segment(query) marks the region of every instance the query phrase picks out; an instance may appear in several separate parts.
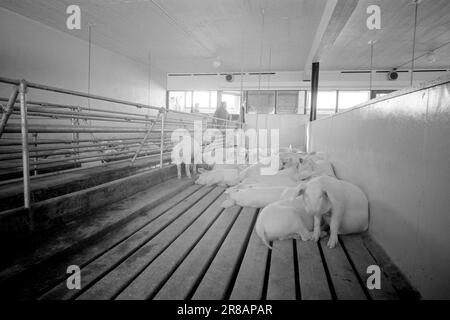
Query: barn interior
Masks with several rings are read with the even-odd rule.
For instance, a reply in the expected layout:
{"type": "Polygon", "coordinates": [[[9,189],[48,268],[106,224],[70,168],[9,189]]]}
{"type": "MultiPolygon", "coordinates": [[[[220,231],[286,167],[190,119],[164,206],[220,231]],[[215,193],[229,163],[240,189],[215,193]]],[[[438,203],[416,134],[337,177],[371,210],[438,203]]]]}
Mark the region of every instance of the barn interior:
{"type": "MultiPolygon", "coordinates": [[[[450,299],[450,161],[450,1],[444,0],[139,0],[122,1],[66,0],[0,0],[0,102],[1,106],[0,159],[0,296],[9,299],[69,299],[300,300],[343,300],[450,299]],[[322,152],[333,166],[336,177],[358,186],[368,198],[370,215],[368,232],[340,236],[336,248],[327,248],[327,236],[317,242],[298,239],[270,242],[274,249],[267,248],[255,232],[255,224],[263,208],[246,206],[221,207],[227,196],[224,185],[196,185],[196,176],[178,178],[172,155],[174,147],[173,133],[180,129],[194,133],[196,125],[222,133],[239,130],[276,131],[279,151],[322,152]],[[70,288],[71,265],[81,270],[81,288],[70,288]],[[371,266],[380,267],[381,288],[370,287],[371,266]],[[226,103],[227,119],[216,112],[226,103]]],[[[216,138],[216,146],[226,145],[225,138],[216,138]]]]}

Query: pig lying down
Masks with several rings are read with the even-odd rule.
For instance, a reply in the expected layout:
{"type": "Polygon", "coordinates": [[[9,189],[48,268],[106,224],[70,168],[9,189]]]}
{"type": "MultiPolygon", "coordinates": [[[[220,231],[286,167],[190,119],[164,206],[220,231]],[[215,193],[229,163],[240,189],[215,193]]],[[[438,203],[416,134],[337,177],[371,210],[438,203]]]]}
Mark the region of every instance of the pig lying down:
{"type": "Polygon", "coordinates": [[[249,187],[244,189],[238,189],[230,188],[225,192],[229,198],[223,202],[222,207],[227,208],[232,206],[237,205],[244,207],[262,208],[272,203],[282,199],[290,199],[294,197],[297,192],[297,188],[293,187],[287,188],[283,186],[274,187],[254,186],[249,187]]]}
{"type": "Polygon", "coordinates": [[[195,183],[201,185],[205,185],[210,186],[217,185],[222,187],[233,186],[237,185],[240,181],[239,174],[240,170],[237,168],[232,168],[228,169],[225,168],[221,169],[214,169],[211,171],[205,171],[201,170],[202,173],[195,183]]]}
{"type": "Polygon", "coordinates": [[[255,229],[256,232],[266,246],[272,249],[268,242],[276,240],[299,239],[306,241],[311,240],[314,221],[314,216],[308,213],[305,208],[303,200],[299,197],[294,199],[281,200],[273,203],[264,208],[260,213],[256,222],[255,229]]]}
{"type": "Polygon", "coordinates": [[[325,176],[336,177],[332,164],[327,160],[319,159],[313,160],[315,159],[311,157],[307,157],[304,159],[299,159],[299,165],[298,169],[299,173],[298,176],[299,180],[308,180],[315,177],[321,176],[325,176]]]}
{"type": "Polygon", "coordinates": [[[298,191],[298,196],[303,198],[306,210],[310,215],[314,216],[314,221],[313,240],[318,241],[321,234],[321,221],[323,217],[330,227],[330,236],[327,246],[333,249],[338,242],[338,234],[347,234],[360,233],[367,230],[369,222],[368,202],[367,198],[361,189],[351,183],[327,176],[322,176],[313,179],[299,186],[298,191]]]}
{"type": "MultiPolygon", "coordinates": [[[[298,185],[298,170],[297,165],[292,165],[292,166],[279,171],[272,175],[261,175],[259,170],[252,175],[246,177],[241,183],[237,185],[234,189],[245,189],[251,187],[271,187],[293,187],[298,185]]],[[[260,168],[259,164],[253,166],[256,168],[260,168]]]]}

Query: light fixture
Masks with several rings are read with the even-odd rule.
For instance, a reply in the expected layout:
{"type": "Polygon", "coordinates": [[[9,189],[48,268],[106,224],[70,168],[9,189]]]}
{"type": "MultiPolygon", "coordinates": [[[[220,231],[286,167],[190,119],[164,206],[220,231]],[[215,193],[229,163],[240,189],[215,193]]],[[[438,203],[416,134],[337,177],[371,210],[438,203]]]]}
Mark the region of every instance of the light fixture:
{"type": "Polygon", "coordinates": [[[215,69],[216,67],[216,69],[220,67],[222,63],[221,62],[219,59],[217,59],[213,61],[213,65],[215,69]]]}

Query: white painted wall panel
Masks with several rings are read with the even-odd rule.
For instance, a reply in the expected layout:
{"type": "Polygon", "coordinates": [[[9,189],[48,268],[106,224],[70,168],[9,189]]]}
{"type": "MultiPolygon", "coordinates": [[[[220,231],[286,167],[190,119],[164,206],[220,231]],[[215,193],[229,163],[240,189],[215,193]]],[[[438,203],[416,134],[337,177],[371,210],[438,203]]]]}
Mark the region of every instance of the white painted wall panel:
{"type": "Polygon", "coordinates": [[[284,115],[272,114],[269,115],[265,114],[254,115],[256,114],[247,114],[246,117],[247,128],[251,128],[256,129],[257,125],[257,116],[258,118],[258,129],[279,129],[280,147],[285,148],[291,145],[294,147],[303,147],[306,145],[305,136],[305,125],[309,120],[308,116],[304,115],[300,115],[288,114],[284,115]]]}
{"type": "MultiPolygon", "coordinates": [[[[88,43],[78,38],[54,29],[0,7],[0,37],[2,44],[0,48],[0,76],[19,79],[24,78],[29,81],[85,92],[88,90],[88,43]]],[[[152,65],[151,82],[149,86],[149,67],[113,52],[94,45],[92,48],[91,93],[141,103],[154,105],[159,107],[165,105],[166,95],[166,73],[152,65]]],[[[9,94],[9,86],[0,85],[0,95],[4,96],[9,94]]],[[[80,99],[73,99],[71,103],[79,103],[80,99]]],[[[67,102],[67,96],[64,96],[61,102],[67,102]]],[[[75,32],[88,32],[84,29],[75,32]]],[[[40,98],[39,94],[35,94],[35,98],[40,98]]],[[[96,36],[94,28],[92,37],[96,36]]],[[[107,106],[115,108],[114,104],[107,106]]]]}
{"type": "Polygon", "coordinates": [[[425,85],[401,96],[394,97],[314,122],[311,129],[311,150],[328,152],[339,177],[354,183],[361,187],[369,197],[371,217],[370,232],[425,298],[450,298],[450,165],[450,77],[437,86],[425,85]]]}

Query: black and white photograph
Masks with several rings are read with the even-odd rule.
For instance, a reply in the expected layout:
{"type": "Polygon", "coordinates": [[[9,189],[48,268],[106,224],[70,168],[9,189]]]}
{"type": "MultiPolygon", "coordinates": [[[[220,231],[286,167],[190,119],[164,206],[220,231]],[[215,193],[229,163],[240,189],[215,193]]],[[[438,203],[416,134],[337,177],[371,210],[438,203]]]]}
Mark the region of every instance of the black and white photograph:
{"type": "Polygon", "coordinates": [[[79,300],[148,300],[149,305],[166,302],[165,318],[278,318],[283,305],[299,310],[305,301],[380,300],[450,300],[450,0],[0,0],[0,297],[1,301],[79,300]]]}

